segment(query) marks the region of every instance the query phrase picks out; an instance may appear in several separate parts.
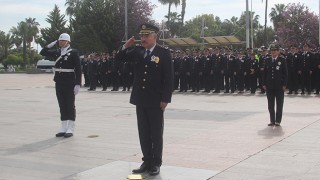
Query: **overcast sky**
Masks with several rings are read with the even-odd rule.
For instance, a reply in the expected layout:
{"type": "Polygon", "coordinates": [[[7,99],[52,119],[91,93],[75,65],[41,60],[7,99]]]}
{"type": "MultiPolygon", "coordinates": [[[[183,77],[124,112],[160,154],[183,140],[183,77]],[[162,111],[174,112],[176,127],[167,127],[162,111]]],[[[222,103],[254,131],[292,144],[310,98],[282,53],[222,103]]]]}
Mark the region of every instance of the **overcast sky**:
{"type": "MultiPolygon", "coordinates": [[[[52,11],[54,7],[54,4],[57,4],[62,12],[63,14],[65,11],[65,5],[64,7],[65,0],[0,0],[0,30],[1,30],[7,33],[11,27],[16,26],[18,22],[23,21],[29,17],[36,18],[36,21],[40,23],[41,28],[48,26],[48,23],[44,21],[50,11],[52,11]]],[[[245,0],[187,0],[187,4],[186,11],[185,20],[189,20],[197,15],[206,14],[214,14],[215,16],[219,16],[222,20],[229,19],[233,16],[239,17],[246,7],[245,0]]],[[[309,7],[309,9],[319,15],[319,0],[269,0],[269,6],[268,11],[270,12],[271,7],[274,7],[274,4],[283,3],[283,4],[294,3],[299,3],[304,4],[309,7]]],[[[154,10],[153,17],[156,20],[160,22],[168,12],[168,5],[164,6],[158,3],[158,0],[148,0],[157,6],[154,10]]],[[[260,16],[261,23],[265,22],[264,21],[264,13],[265,3],[262,3],[262,0],[252,0],[252,8],[255,13],[260,16]]],[[[181,13],[181,6],[175,7],[173,6],[171,11],[181,13]]]]}

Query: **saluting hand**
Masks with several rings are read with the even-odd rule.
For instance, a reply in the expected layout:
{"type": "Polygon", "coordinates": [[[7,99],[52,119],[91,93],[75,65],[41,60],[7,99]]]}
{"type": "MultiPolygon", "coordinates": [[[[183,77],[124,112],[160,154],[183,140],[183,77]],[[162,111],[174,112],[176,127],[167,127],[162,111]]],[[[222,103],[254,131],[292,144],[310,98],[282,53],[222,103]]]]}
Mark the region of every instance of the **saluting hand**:
{"type": "Polygon", "coordinates": [[[164,102],[160,102],[160,109],[163,111],[165,111],[165,109],[168,103],[164,102]]]}
{"type": "Polygon", "coordinates": [[[135,43],[135,39],[133,35],[124,45],[124,48],[127,48],[134,45],[135,43]]]}

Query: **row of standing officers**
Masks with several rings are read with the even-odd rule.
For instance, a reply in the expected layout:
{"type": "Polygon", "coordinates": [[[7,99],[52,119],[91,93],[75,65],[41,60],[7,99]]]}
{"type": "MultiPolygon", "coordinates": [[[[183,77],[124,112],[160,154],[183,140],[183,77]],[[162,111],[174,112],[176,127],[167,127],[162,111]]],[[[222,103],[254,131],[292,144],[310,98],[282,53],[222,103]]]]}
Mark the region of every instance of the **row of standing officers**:
{"type": "MultiPolygon", "coordinates": [[[[264,48],[258,53],[238,51],[234,51],[231,49],[212,49],[208,48],[200,52],[199,50],[173,51],[172,52],[174,67],[174,87],[182,92],[187,92],[189,89],[192,92],[198,92],[203,88],[205,93],[213,90],[213,93],[219,93],[222,89],[226,93],[233,93],[236,91],[242,93],[247,90],[254,94],[258,86],[261,90],[261,93],[266,93],[262,87],[262,81],[265,68],[266,59],[270,57],[269,49],[264,48]]],[[[310,94],[312,90],[316,90],[316,94],[319,94],[320,84],[320,52],[311,52],[308,45],[306,43],[301,50],[294,46],[287,52],[282,52],[281,56],[286,59],[286,63],[289,75],[288,84],[289,94],[298,93],[299,89],[302,95],[306,93],[310,94]]]]}
{"type": "Polygon", "coordinates": [[[82,69],[84,76],[85,81],[84,86],[89,87],[88,91],[95,91],[97,86],[102,86],[102,91],[106,91],[108,86],[112,86],[112,91],[118,91],[120,86],[123,87],[122,91],[130,91],[133,81],[133,62],[125,62],[116,60],[115,56],[116,52],[113,50],[111,57],[108,53],[96,54],[98,53],[93,53],[85,57],[82,61],[82,69]]]}
{"type": "MultiPolygon", "coordinates": [[[[174,70],[174,89],[183,92],[191,91],[192,92],[198,92],[201,90],[208,93],[212,91],[214,93],[219,93],[224,90],[224,93],[233,93],[235,92],[242,93],[246,90],[253,94],[256,92],[257,88],[261,89],[261,93],[266,93],[262,87],[262,77],[266,60],[270,55],[268,48],[261,48],[261,51],[255,53],[248,51],[234,51],[229,48],[224,49],[216,48],[206,48],[202,51],[198,50],[183,50],[175,51],[171,50],[174,70]]],[[[91,87],[87,90],[95,91],[97,86],[101,85],[103,91],[107,91],[107,87],[111,86],[113,91],[118,91],[119,87],[123,87],[121,91],[130,91],[133,80],[134,62],[125,62],[116,60],[115,56],[116,52],[114,50],[111,55],[107,53],[98,54],[94,53],[90,54],[82,60],[82,69],[85,80],[85,86],[91,87]]],[[[288,83],[287,87],[289,90],[288,94],[298,94],[299,89],[302,95],[306,93],[310,94],[314,89],[316,94],[319,94],[320,86],[320,51],[312,51],[307,43],[300,48],[293,46],[287,51],[282,51],[281,56],[286,59],[288,70],[288,83]]]]}

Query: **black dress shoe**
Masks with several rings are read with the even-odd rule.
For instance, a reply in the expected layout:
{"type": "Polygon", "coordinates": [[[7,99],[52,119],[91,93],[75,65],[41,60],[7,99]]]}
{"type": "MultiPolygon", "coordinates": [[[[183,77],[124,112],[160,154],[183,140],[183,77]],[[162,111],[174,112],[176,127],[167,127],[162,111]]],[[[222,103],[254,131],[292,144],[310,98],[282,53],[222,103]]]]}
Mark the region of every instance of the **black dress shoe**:
{"type": "Polygon", "coordinates": [[[160,172],[160,166],[152,166],[149,171],[149,174],[152,176],[158,175],[160,172]]]}
{"type": "Polygon", "coordinates": [[[269,123],[268,126],[274,126],[276,124],[274,123],[269,123]]]}
{"type": "Polygon", "coordinates": [[[146,163],[144,161],[138,169],[134,169],[133,168],[132,173],[138,174],[139,173],[143,173],[148,170],[149,170],[149,165],[146,163]]]}
{"type": "Polygon", "coordinates": [[[62,137],[67,133],[64,132],[60,132],[56,134],[56,137],[62,137]]]}
{"type": "Polygon", "coordinates": [[[67,138],[74,136],[73,135],[73,133],[65,133],[64,137],[67,138]]]}
{"type": "Polygon", "coordinates": [[[102,89],[102,91],[106,91],[108,89],[102,89]]]}

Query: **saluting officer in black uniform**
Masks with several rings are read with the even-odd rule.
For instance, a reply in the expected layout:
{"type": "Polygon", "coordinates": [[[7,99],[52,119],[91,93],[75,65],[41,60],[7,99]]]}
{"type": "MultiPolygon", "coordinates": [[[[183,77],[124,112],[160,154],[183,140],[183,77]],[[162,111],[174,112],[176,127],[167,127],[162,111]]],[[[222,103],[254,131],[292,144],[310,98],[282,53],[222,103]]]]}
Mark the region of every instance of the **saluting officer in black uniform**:
{"type": "Polygon", "coordinates": [[[132,104],[136,105],[136,109],[138,125],[140,143],[143,155],[143,163],[138,169],[134,169],[132,173],[141,173],[149,170],[149,175],[155,175],[159,174],[162,161],[163,139],[164,111],[168,103],[170,103],[173,89],[173,66],[170,51],[156,44],[158,28],[156,26],[149,24],[142,24],[140,28],[141,42],[141,46],[132,47],[135,43],[135,38],[131,37],[124,45],[119,52],[116,59],[128,61],[135,61],[134,68],[134,81],[130,101],[132,104]]]}
{"type": "Polygon", "coordinates": [[[75,107],[75,95],[79,92],[81,83],[81,65],[79,56],[77,50],[71,49],[70,44],[71,40],[69,35],[65,33],[60,35],[58,40],[51,43],[43,48],[40,53],[40,55],[53,57],[57,60],[54,69],[55,73],[54,77],[56,93],[57,99],[59,104],[61,117],[61,122],[62,126],[56,135],[56,137],[65,137],[67,138],[73,136],[73,132],[74,132],[76,112],[75,107]],[[58,42],[60,49],[56,50],[49,50],[58,42]]]}
{"type": "Polygon", "coordinates": [[[284,57],[280,56],[280,49],[279,45],[273,44],[271,44],[270,47],[271,53],[271,57],[267,58],[265,68],[263,79],[263,88],[266,90],[268,102],[268,108],[270,116],[270,122],[267,126],[280,126],[281,121],[282,119],[282,115],[284,99],[284,92],[286,88],[288,76],[287,66],[286,61],[284,57]],[[275,99],[276,101],[276,113],[274,108],[275,104],[275,99]]]}

